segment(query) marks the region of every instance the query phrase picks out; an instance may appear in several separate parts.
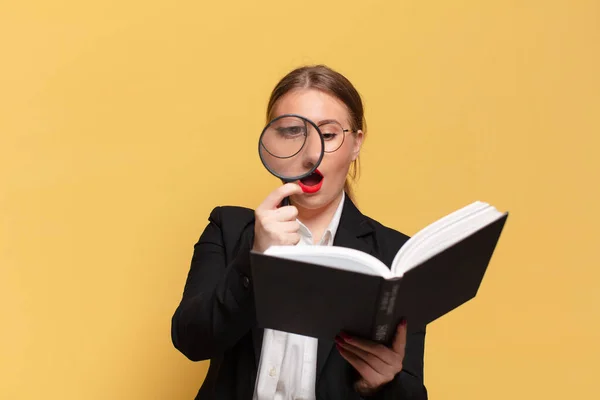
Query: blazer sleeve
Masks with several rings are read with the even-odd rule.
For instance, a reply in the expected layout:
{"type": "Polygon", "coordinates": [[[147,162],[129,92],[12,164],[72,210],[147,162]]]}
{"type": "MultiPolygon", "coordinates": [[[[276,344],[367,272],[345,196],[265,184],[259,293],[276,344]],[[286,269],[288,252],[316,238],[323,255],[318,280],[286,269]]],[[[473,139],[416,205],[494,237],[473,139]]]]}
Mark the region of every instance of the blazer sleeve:
{"type": "Polygon", "coordinates": [[[235,257],[228,263],[225,249],[222,226],[222,210],[218,206],[210,214],[209,223],[195,245],[191,265],[184,288],[182,299],[172,318],[171,335],[174,346],[188,358],[193,361],[205,360],[221,354],[231,347],[255,325],[254,301],[251,291],[249,249],[241,249],[235,257]]]}
{"type": "Polygon", "coordinates": [[[390,382],[371,396],[363,396],[364,399],[381,400],[428,400],[428,394],[424,382],[424,355],[425,337],[426,331],[425,327],[412,331],[409,326],[409,331],[407,334],[407,340],[406,351],[403,363],[403,368],[401,372],[397,374],[393,381],[390,382]]]}

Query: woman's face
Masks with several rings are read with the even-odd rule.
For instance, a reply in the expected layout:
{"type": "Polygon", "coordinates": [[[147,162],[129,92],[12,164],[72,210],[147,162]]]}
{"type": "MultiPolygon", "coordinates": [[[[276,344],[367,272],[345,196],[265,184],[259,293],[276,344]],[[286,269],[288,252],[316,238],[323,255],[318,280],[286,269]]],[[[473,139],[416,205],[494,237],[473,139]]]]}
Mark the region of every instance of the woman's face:
{"type": "MultiPolygon", "coordinates": [[[[306,192],[292,197],[292,202],[302,208],[316,210],[327,206],[333,201],[339,198],[343,190],[346,178],[351,164],[358,156],[363,140],[363,132],[352,133],[349,113],[345,104],[335,97],[315,89],[299,89],[290,92],[281,97],[275,104],[272,114],[273,118],[283,114],[298,114],[311,120],[318,126],[322,125],[323,121],[332,120],[337,121],[343,128],[350,131],[343,134],[345,136],[341,147],[332,153],[325,153],[318,170],[323,177],[319,190],[313,193],[306,192]]],[[[310,168],[317,162],[320,154],[320,145],[310,147],[312,151],[306,151],[304,156],[297,161],[303,163],[305,168],[310,168]]],[[[316,143],[314,137],[312,143],[316,143]]]]}

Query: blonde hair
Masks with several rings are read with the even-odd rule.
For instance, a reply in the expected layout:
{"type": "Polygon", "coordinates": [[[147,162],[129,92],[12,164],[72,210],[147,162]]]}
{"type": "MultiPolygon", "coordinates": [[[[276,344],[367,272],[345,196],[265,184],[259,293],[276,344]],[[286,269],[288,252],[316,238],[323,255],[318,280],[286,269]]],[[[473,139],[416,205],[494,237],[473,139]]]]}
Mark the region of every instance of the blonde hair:
{"type": "MultiPolygon", "coordinates": [[[[292,90],[300,88],[313,88],[329,94],[335,97],[344,103],[348,110],[350,117],[351,128],[355,133],[360,130],[363,132],[364,137],[366,137],[366,121],[364,115],[364,109],[361,97],[357,90],[348,79],[341,74],[324,65],[314,65],[312,66],[305,66],[295,69],[282,78],[272,91],[267,108],[267,121],[272,120],[272,114],[275,103],[284,95],[292,90]]],[[[351,199],[354,200],[353,186],[357,180],[360,172],[359,167],[359,158],[352,162],[344,187],[344,190],[351,199]]]]}

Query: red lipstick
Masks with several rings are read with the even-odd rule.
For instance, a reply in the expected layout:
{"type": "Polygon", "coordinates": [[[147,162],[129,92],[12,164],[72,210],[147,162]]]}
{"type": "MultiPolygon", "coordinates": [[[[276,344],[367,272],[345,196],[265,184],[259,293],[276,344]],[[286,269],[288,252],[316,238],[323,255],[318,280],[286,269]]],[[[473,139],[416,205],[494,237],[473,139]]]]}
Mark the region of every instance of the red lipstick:
{"type": "Polygon", "coordinates": [[[318,192],[321,189],[324,177],[317,168],[311,175],[297,182],[304,193],[308,193],[310,194],[318,192]]]}

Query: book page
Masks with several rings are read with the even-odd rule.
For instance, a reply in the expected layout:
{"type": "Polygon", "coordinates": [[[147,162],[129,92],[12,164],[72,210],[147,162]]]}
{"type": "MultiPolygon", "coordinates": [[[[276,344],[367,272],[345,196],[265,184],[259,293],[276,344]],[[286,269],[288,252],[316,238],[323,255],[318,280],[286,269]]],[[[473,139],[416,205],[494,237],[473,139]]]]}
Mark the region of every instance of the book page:
{"type": "Polygon", "coordinates": [[[500,218],[503,214],[487,203],[475,202],[458,210],[431,224],[419,232],[405,244],[396,256],[392,264],[392,269],[394,276],[400,276],[408,270],[465,238],[478,230],[500,218]]]}
{"type": "Polygon", "coordinates": [[[268,255],[310,263],[327,267],[350,271],[387,278],[392,277],[390,269],[378,259],[368,254],[355,249],[335,246],[271,246],[263,253],[268,255]]]}
{"type": "Polygon", "coordinates": [[[400,260],[404,258],[406,253],[407,253],[421,242],[442,229],[449,224],[458,220],[469,214],[488,206],[489,204],[477,201],[451,213],[435,221],[419,231],[406,242],[401,248],[395,257],[392,263],[392,270],[396,276],[402,275],[403,271],[395,270],[394,266],[398,264],[400,260]]]}

